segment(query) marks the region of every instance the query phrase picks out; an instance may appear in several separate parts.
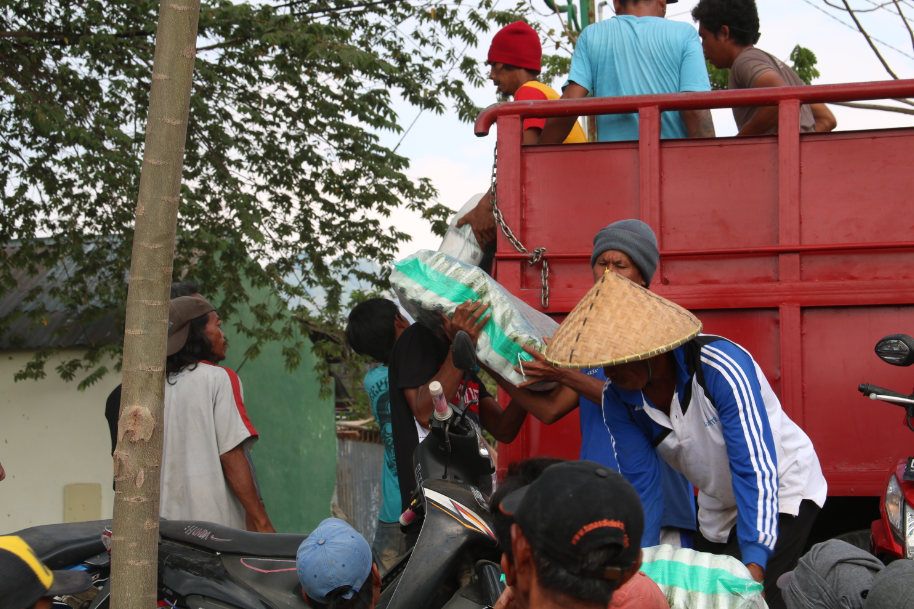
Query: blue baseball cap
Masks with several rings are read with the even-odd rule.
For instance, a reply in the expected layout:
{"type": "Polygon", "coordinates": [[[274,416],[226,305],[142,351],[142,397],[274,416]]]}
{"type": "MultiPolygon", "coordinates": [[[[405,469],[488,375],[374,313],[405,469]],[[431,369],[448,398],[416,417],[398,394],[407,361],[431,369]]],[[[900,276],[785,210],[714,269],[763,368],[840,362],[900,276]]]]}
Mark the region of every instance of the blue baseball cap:
{"type": "Polygon", "coordinates": [[[369,576],[373,562],[370,546],[363,536],[347,523],[339,519],[329,518],[320,523],[298,549],[296,563],[299,580],[308,597],[322,604],[331,604],[331,599],[326,598],[330,592],[344,586],[350,586],[350,590],[343,594],[342,598],[349,599],[358,592],[369,576]]]}

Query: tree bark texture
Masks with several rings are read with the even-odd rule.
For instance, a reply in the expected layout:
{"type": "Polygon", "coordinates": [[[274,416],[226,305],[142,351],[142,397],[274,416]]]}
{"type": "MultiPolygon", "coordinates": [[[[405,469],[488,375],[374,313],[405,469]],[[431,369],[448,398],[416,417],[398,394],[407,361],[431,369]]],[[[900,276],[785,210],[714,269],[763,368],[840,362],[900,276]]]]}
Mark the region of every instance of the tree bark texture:
{"type": "Polygon", "coordinates": [[[117,447],[113,458],[116,484],[112,546],[111,605],[114,609],[148,609],[156,605],[156,594],[160,479],[163,439],[163,413],[169,294],[174,256],[175,235],[200,6],[199,0],[162,0],[159,11],[144,155],[139,189],[126,314],[122,398],[117,447]]]}

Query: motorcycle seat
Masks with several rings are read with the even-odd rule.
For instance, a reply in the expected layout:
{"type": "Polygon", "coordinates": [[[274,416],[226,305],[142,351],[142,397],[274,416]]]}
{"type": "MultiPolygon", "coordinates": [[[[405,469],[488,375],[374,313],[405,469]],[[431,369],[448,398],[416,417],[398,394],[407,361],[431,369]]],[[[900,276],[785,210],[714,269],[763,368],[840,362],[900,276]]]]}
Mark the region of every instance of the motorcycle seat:
{"type": "Polygon", "coordinates": [[[100,537],[106,528],[111,526],[112,520],[45,525],[33,527],[14,533],[28,543],[41,561],[51,569],[61,569],[81,562],[106,551],[100,537]]]}
{"type": "Polygon", "coordinates": [[[299,546],[309,536],[305,534],[270,534],[245,531],[203,521],[171,520],[160,521],[160,535],[166,539],[208,550],[231,554],[243,554],[253,556],[280,558],[295,558],[299,546]]]}

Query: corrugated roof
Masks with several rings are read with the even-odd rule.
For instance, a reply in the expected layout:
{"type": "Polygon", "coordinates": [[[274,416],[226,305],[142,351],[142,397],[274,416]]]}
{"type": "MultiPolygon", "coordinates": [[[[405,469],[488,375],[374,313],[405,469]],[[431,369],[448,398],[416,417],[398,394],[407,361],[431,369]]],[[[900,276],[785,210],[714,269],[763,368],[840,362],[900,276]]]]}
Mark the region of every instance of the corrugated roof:
{"type": "Polygon", "coordinates": [[[113,314],[82,323],[78,312],[66,309],[65,305],[51,294],[52,289],[61,285],[67,278],[78,272],[76,264],[69,259],[50,269],[41,268],[36,275],[30,276],[26,270],[15,269],[12,274],[17,283],[17,288],[0,294],[0,318],[18,311],[23,313],[0,338],[0,350],[79,347],[113,343],[121,340],[113,314]],[[40,322],[33,326],[27,313],[43,309],[47,310],[40,322]],[[26,302],[26,296],[37,287],[41,292],[35,301],[26,302]]]}

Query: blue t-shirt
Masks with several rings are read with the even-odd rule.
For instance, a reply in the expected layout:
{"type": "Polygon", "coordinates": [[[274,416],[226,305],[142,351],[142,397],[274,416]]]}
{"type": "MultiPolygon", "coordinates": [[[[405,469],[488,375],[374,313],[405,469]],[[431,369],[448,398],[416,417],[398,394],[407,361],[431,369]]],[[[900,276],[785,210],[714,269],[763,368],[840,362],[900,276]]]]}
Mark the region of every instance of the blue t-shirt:
{"type": "MultiPolygon", "coordinates": [[[[696,530],[696,520],[693,485],[683,475],[677,472],[662,459],[658,459],[660,466],[663,495],[663,513],[660,526],[678,528],[690,531],[696,530]]],[[[582,439],[580,459],[594,461],[618,471],[619,467],[616,457],[611,436],[604,420],[602,407],[582,396],[579,405],[582,439]]],[[[602,367],[581,370],[586,374],[604,381],[606,380],[602,367]]]]}
{"type": "MultiPolygon", "coordinates": [[[[624,15],[590,25],[579,36],[573,56],[568,80],[585,88],[596,97],[606,97],[710,91],[710,83],[699,37],[695,28],[689,24],[656,17],[636,17],[624,15]]],[[[638,114],[599,115],[597,122],[599,141],[638,140],[638,114]]],[[[662,113],[662,138],[684,138],[689,137],[678,111],[662,113]]]]}
{"type": "Polygon", "coordinates": [[[370,400],[372,413],[379,427],[384,448],[384,459],[382,471],[382,500],[378,518],[381,522],[388,523],[399,522],[401,502],[394,449],[390,405],[388,370],[387,366],[379,366],[367,372],[364,379],[364,386],[370,400]]]}

